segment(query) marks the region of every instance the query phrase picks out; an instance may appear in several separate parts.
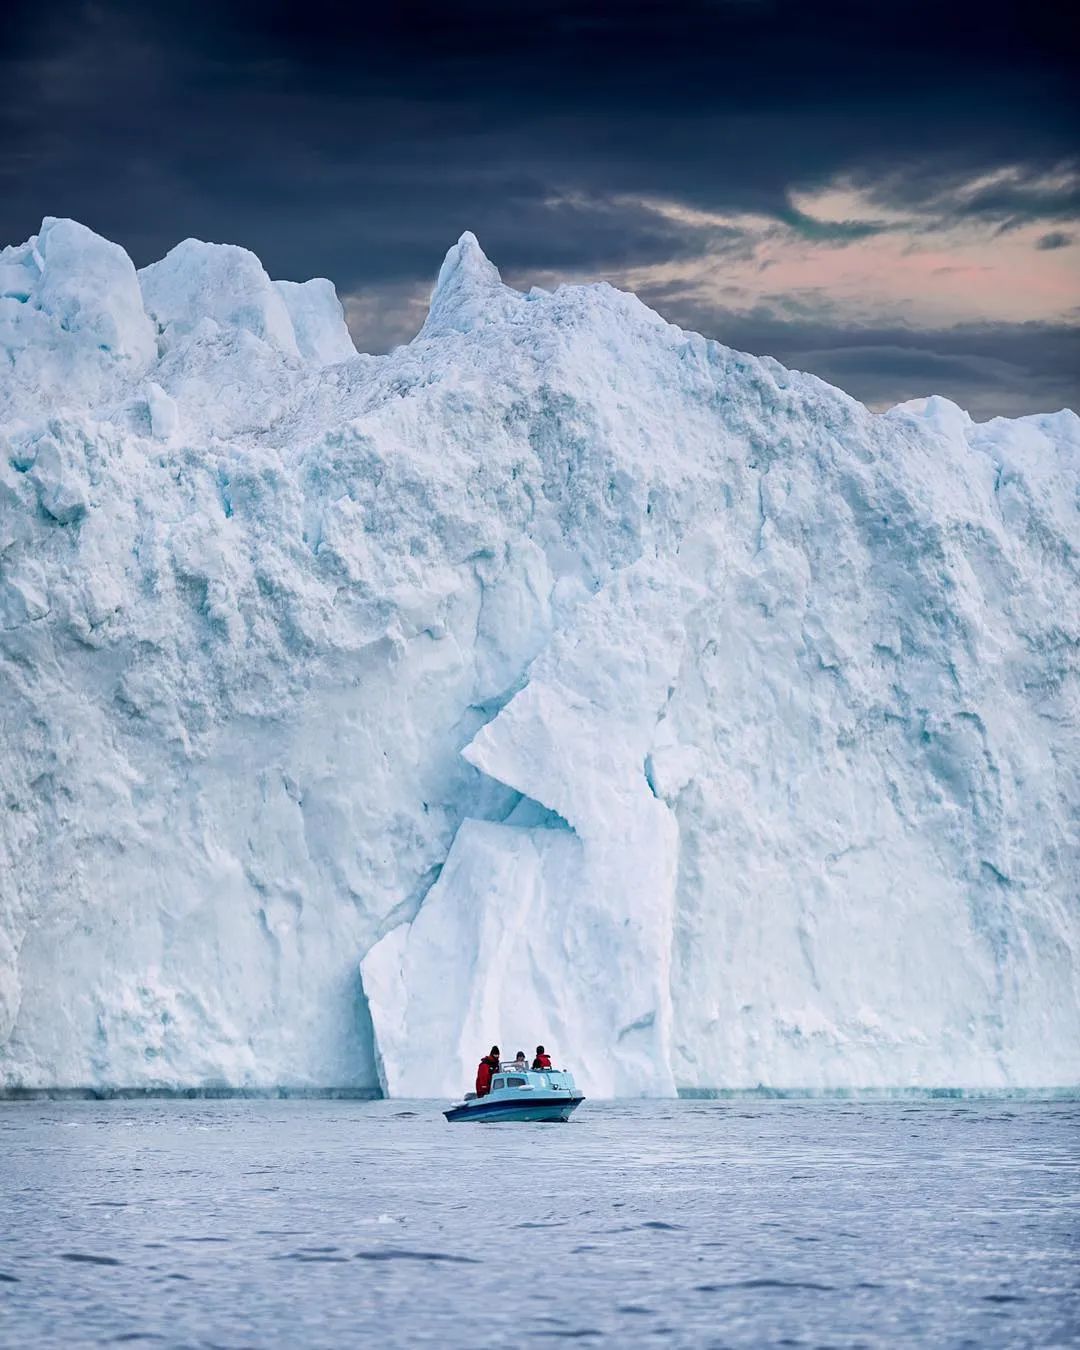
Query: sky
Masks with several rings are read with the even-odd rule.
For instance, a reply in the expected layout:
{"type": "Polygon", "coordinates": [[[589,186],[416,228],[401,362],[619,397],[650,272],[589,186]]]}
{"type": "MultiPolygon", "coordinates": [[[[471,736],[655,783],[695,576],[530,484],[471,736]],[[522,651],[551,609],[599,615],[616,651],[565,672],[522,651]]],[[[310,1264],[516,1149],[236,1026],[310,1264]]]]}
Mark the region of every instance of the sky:
{"type": "Polygon", "coordinates": [[[0,244],[25,241],[46,215],[71,216],[122,244],[141,267],[189,236],[251,247],[275,278],[331,277],[361,350],[385,351],[416,333],[444,252],[468,228],[513,286],[603,280],[633,291],[672,322],[826,378],[877,408],[937,391],[982,417],[1080,407],[1080,55],[1066,5],[914,0],[651,2],[456,0],[451,4],[158,0],[7,0],[0,23],[0,244]]]}

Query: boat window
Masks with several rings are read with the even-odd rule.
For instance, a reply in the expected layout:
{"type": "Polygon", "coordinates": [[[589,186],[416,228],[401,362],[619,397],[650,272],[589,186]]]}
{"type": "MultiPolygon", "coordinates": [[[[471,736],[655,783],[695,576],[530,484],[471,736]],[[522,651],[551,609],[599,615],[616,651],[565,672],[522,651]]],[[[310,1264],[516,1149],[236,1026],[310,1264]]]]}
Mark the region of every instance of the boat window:
{"type": "Polygon", "coordinates": [[[492,1087],[493,1090],[500,1089],[504,1087],[504,1079],[500,1078],[496,1078],[493,1080],[492,1087]]]}
{"type": "Polygon", "coordinates": [[[518,1087],[526,1085],[526,1078],[515,1076],[506,1078],[506,1083],[507,1087],[518,1087]]]}

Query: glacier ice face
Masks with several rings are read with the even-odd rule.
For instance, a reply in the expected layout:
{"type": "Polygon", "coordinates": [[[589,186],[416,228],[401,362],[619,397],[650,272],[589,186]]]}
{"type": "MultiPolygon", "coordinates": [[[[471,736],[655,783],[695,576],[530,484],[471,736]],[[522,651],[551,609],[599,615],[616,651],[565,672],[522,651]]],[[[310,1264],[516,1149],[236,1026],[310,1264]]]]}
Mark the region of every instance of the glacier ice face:
{"type": "Polygon", "coordinates": [[[383,1085],[396,1094],[458,1093],[492,1039],[511,1051],[544,1041],[595,1095],[719,1087],[1047,1086],[1080,1082],[1080,741],[1077,686],[1080,421],[1072,412],[979,424],[936,397],[877,416],[822,382],[672,328],[635,299],[604,286],[513,292],[468,234],[447,254],[424,328],[412,343],[382,358],[355,355],[329,282],[274,283],[247,250],[188,241],[139,274],[120,249],[70,221],[46,221],[33,241],[0,254],[0,560],[0,1086],[383,1085]]]}

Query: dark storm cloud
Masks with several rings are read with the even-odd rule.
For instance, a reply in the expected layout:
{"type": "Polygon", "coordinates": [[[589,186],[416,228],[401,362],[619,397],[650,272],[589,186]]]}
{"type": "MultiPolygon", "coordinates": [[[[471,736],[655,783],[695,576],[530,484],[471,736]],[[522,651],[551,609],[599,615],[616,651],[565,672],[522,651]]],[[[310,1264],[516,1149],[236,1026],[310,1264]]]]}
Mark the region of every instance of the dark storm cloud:
{"type": "Polygon", "coordinates": [[[801,237],[820,242],[845,243],[869,237],[895,229],[896,225],[876,220],[853,220],[835,221],[819,220],[791,206],[779,209],[775,214],[778,220],[788,225],[801,237]]]}
{"type": "Polygon", "coordinates": [[[959,162],[947,159],[904,166],[870,185],[873,197],[885,204],[923,213],[934,220],[981,220],[1011,229],[1036,220],[1070,220],[1080,215],[1080,160],[1076,156],[1077,140],[1072,158],[1065,156],[1056,161],[1033,158],[1029,164],[1012,164],[983,183],[972,182],[991,161],[980,162],[973,156],[959,162]]]}
{"type": "Polygon", "coordinates": [[[935,393],[949,397],[980,420],[997,415],[1016,416],[1077,406],[1080,399],[1080,346],[1077,330],[1058,325],[961,326],[950,329],[919,332],[822,332],[808,342],[804,333],[802,350],[788,353],[792,365],[807,368],[876,408],[935,393]]]}
{"type": "Polygon", "coordinates": [[[1036,247],[1042,251],[1049,251],[1067,247],[1073,242],[1074,235],[1060,231],[1054,231],[1042,236],[1037,240],[1036,247]]]}
{"type": "Polygon", "coordinates": [[[125,245],[142,265],[187,235],[245,243],[279,276],[330,275],[344,292],[404,293],[433,274],[447,245],[469,227],[508,272],[601,271],[747,249],[738,231],[663,216],[641,204],[655,197],[714,213],[758,212],[824,246],[838,247],[892,227],[878,219],[820,222],[793,207],[789,194],[845,178],[872,185],[882,203],[1010,226],[1029,218],[1064,224],[1077,209],[1075,187],[1060,172],[1076,150],[1075,58],[1063,8],[991,3],[857,5],[760,0],[719,3],[495,3],[352,5],[337,3],[119,3],[64,0],[45,6],[18,2],[5,8],[0,65],[0,238],[21,241],[46,214],[72,215],[125,245]],[[1019,173],[963,197],[957,190],[1008,163],[1019,173]]]}
{"type": "MultiPolygon", "coordinates": [[[[559,3],[352,6],[339,4],[101,4],[17,5],[7,44],[3,131],[7,165],[0,219],[5,238],[24,238],[44,213],[69,212],[129,242],[143,263],[186,233],[249,242],[278,274],[298,275],[318,265],[348,290],[364,281],[418,275],[467,226],[509,267],[608,263],[615,234],[623,257],[646,263],[665,251],[654,226],[599,229],[593,211],[562,222],[544,204],[555,193],[667,195],[710,209],[744,209],[790,215],[788,188],[818,184],[849,167],[893,176],[894,194],[937,195],[951,178],[999,165],[1003,155],[1037,168],[1054,165],[1075,148],[1069,60],[1052,17],[1026,16],[1016,5],[866,6],[778,3],[580,5],[559,3]]],[[[1014,214],[1016,192],[1005,191],[995,208],[1014,214]]]]}

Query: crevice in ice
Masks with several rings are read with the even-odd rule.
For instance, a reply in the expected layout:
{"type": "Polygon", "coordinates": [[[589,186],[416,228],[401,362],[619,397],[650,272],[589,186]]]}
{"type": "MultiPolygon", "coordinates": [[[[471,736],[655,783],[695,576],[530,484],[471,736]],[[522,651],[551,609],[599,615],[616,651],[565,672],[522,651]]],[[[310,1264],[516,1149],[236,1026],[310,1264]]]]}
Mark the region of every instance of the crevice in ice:
{"type": "Polygon", "coordinates": [[[816,991],[820,991],[821,985],[814,957],[811,937],[804,923],[799,922],[797,929],[797,940],[813,987],[816,991]]]}
{"type": "Polygon", "coordinates": [[[768,516],[766,511],[764,482],[767,469],[759,474],[757,484],[758,514],[758,521],[756,541],[754,556],[759,555],[765,547],[764,532],[768,522],[768,516]]]}
{"type": "MultiPolygon", "coordinates": [[[[372,1049],[379,1093],[381,1099],[388,1099],[390,1095],[388,1087],[387,1078],[384,1061],[379,1045],[378,1037],[373,1034],[372,1043],[372,1049]]],[[[363,986],[361,980],[361,989],[365,1006],[369,1008],[366,993],[363,993],[363,986]]]]}
{"type": "Polygon", "coordinates": [[[13,625],[0,625],[0,632],[13,632],[32,625],[41,623],[51,615],[53,609],[49,608],[42,614],[27,618],[13,625]]]}
{"type": "MultiPolygon", "coordinates": [[[[423,874],[415,887],[387,913],[378,925],[371,941],[372,947],[390,932],[403,924],[411,923],[416,917],[423,905],[432,887],[436,884],[443,870],[444,862],[440,862],[433,865],[423,874]]],[[[356,896],[358,904],[362,901],[362,897],[356,896]]]]}
{"type": "Polygon", "coordinates": [[[355,1007],[356,1017],[353,1026],[353,1043],[354,1053],[360,1051],[360,1063],[364,1063],[364,1055],[374,1068],[379,1092],[383,1098],[387,1096],[385,1071],[376,1034],[369,1000],[364,986],[362,971],[358,964],[353,974],[352,1003],[355,1007]]]}
{"type": "Polygon", "coordinates": [[[621,1042],[635,1031],[650,1029],[655,1023],[656,1017],[655,1010],[651,1010],[621,1028],[617,1034],[617,1041],[621,1042]]]}
{"type": "Polygon", "coordinates": [[[527,681],[527,675],[523,673],[520,677],[500,692],[487,698],[468,704],[467,712],[479,715],[483,720],[483,725],[493,721],[512,698],[524,688],[527,681]]]}
{"type": "Polygon", "coordinates": [[[233,508],[231,496],[231,481],[229,476],[224,470],[219,469],[217,477],[220,498],[224,514],[227,519],[233,517],[233,508]]]}
{"type": "Polygon", "coordinates": [[[1005,886],[1012,886],[1011,879],[996,866],[984,858],[981,862],[981,866],[997,884],[1005,886]]]}
{"type": "Polygon", "coordinates": [[[562,815],[530,797],[520,793],[518,800],[506,816],[499,823],[515,828],[561,830],[574,833],[573,828],[562,815]]]}

